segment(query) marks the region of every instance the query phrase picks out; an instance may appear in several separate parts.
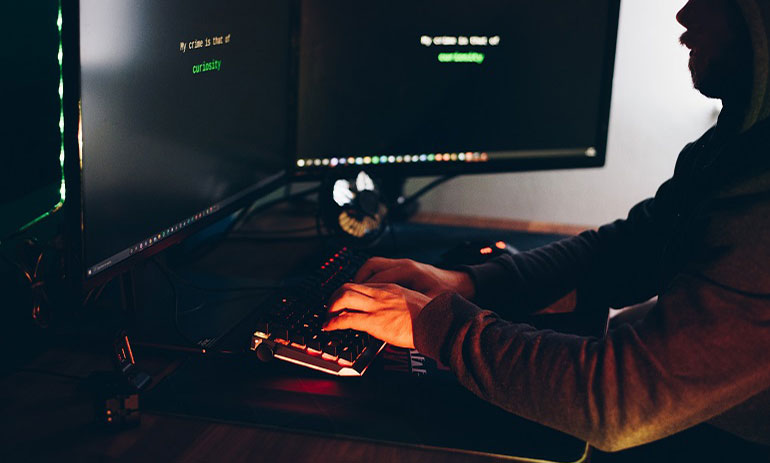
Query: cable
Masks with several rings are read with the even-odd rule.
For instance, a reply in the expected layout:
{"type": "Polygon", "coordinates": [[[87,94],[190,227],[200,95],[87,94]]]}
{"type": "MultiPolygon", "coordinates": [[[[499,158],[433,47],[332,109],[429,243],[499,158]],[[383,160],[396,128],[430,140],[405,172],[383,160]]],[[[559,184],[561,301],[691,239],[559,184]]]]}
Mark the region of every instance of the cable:
{"type": "Polygon", "coordinates": [[[428,192],[442,184],[456,177],[456,174],[452,174],[443,176],[433,181],[402,201],[395,207],[398,209],[402,209],[415,201],[428,192]]]}
{"type": "MultiPolygon", "coordinates": [[[[235,217],[219,235],[226,237],[223,239],[228,239],[230,235],[241,227],[250,216],[266,210],[280,203],[303,197],[320,191],[320,186],[318,186],[292,194],[288,193],[281,197],[256,206],[257,201],[253,202],[250,206],[242,208],[235,217]]],[[[213,250],[220,241],[216,241],[195,250],[195,255],[199,258],[204,255],[213,250]]]]}
{"type": "Polygon", "coordinates": [[[138,341],[133,345],[148,349],[154,349],[163,351],[180,352],[184,352],[209,355],[213,354],[225,356],[236,355],[240,355],[242,352],[223,350],[211,350],[197,346],[196,348],[180,346],[138,341]]]}
{"type": "Polygon", "coordinates": [[[179,321],[179,300],[177,288],[173,281],[170,273],[155,259],[150,259],[159,268],[171,287],[173,300],[173,319],[174,327],[178,335],[189,345],[200,347],[197,342],[195,342],[187,336],[181,328],[179,321]]]}
{"type": "Polygon", "coordinates": [[[44,279],[39,277],[40,268],[44,255],[45,251],[41,249],[35,241],[31,239],[27,239],[23,243],[38,254],[31,269],[23,263],[13,261],[2,253],[0,253],[1,258],[21,273],[28,283],[31,294],[32,308],[32,317],[36,324],[42,328],[49,326],[43,309],[43,304],[48,302],[48,297],[46,291],[46,283],[44,279]]]}
{"type": "Polygon", "coordinates": [[[271,208],[276,205],[282,203],[305,197],[320,191],[320,186],[316,186],[296,193],[288,193],[281,197],[256,206],[253,205],[248,208],[244,208],[240,215],[234,220],[232,225],[227,231],[236,230],[241,227],[246,220],[253,215],[264,211],[271,208]]]}
{"type": "Polygon", "coordinates": [[[316,233],[318,237],[324,237],[323,226],[320,209],[320,207],[319,207],[316,212],[315,219],[315,225],[316,233]]]}
{"type": "Polygon", "coordinates": [[[386,221],[386,225],[388,228],[388,233],[390,236],[393,248],[393,254],[397,255],[400,254],[400,251],[397,238],[396,237],[395,229],[394,224],[389,221],[386,221]]]}
{"type": "Polygon", "coordinates": [[[33,282],[32,277],[26,269],[22,265],[18,263],[13,261],[4,254],[5,253],[0,252],[0,258],[20,272],[31,284],[33,282]]]}
{"type": "MultiPolygon", "coordinates": [[[[158,266],[165,278],[171,288],[173,300],[173,318],[174,328],[178,335],[189,345],[194,347],[189,348],[185,347],[146,343],[140,343],[136,345],[144,345],[150,347],[159,348],[168,350],[189,351],[205,354],[212,353],[226,355],[233,354],[233,352],[221,350],[211,351],[204,347],[187,336],[181,327],[179,318],[180,314],[187,314],[201,309],[206,304],[202,304],[190,310],[181,312],[179,306],[179,294],[176,286],[172,278],[172,273],[161,264],[154,259],[149,259],[158,266]]],[[[232,301],[240,300],[243,298],[237,298],[232,301]]]]}

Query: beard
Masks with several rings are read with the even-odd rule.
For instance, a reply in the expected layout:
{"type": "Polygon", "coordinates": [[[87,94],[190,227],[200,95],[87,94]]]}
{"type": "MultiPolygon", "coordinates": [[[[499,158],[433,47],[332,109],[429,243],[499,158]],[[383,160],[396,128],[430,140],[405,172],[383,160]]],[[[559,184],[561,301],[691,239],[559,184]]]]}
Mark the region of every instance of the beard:
{"type": "Polygon", "coordinates": [[[708,98],[723,98],[728,88],[730,79],[728,75],[727,67],[694,51],[691,52],[688,65],[690,72],[694,88],[708,98]]]}
{"type": "MultiPolygon", "coordinates": [[[[688,65],[694,88],[708,98],[731,98],[743,93],[750,92],[753,82],[753,51],[748,34],[722,47],[716,47],[707,45],[702,47],[689,45],[691,49],[688,65]]],[[[689,34],[685,32],[680,39],[681,44],[686,45],[691,41],[689,34]]]]}

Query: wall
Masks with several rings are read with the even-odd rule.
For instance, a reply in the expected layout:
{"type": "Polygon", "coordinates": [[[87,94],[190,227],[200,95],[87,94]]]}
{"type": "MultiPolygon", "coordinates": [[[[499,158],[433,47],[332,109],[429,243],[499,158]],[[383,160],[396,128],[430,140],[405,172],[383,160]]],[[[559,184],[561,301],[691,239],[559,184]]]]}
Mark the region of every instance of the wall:
{"type": "MultiPolygon", "coordinates": [[[[653,194],[659,185],[671,175],[677,155],[683,146],[697,137],[715,122],[720,106],[718,101],[706,99],[693,89],[687,65],[689,52],[677,42],[684,29],[675,20],[676,13],[684,4],[685,0],[623,0],[621,7],[606,166],[598,169],[580,169],[561,171],[468,176],[455,179],[426,195],[421,201],[422,210],[449,213],[595,226],[624,216],[633,204],[653,194]]],[[[413,190],[426,183],[426,179],[411,180],[406,191],[413,190]]]]}

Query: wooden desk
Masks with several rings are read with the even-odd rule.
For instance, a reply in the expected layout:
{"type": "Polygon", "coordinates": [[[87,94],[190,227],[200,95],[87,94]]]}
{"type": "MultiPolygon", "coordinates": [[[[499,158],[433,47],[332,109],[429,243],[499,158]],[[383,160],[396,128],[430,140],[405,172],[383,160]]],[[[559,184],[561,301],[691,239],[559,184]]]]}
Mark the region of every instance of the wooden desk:
{"type": "MultiPolygon", "coordinates": [[[[49,374],[53,372],[84,377],[96,368],[108,369],[106,358],[75,346],[44,353],[28,365],[29,371],[16,372],[0,380],[1,409],[4,423],[0,439],[0,452],[5,462],[26,461],[40,461],[191,462],[220,461],[233,463],[262,461],[279,462],[329,461],[342,462],[436,462],[459,463],[512,461],[516,460],[463,452],[413,447],[244,426],[193,419],[187,419],[144,413],[139,427],[116,433],[103,430],[93,424],[93,410],[91,400],[81,381],[49,374]]],[[[137,354],[148,371],[158,378],[174,366],[174,355],[150,356],[140,350],[137,354]]]]}
{"type": "MultiPolygon", "coordinates": [[[[0,437],[0,454],[10,456],[3,461],[159,461],[167,462],[206,461],[250,462],[255,461],[288,462],[306,461],[461,462],[525,461],[477,453],[417,447],[252,427],[194,419],[188,419],[144,413],[140,427],[116,433],[107,432],[94,425],[91,399],[81,380],[94,370],[107,370],[111,368],[106,355],[97,355],[88,343],[78,345],[78,341],[62,340],[27,364],[24,371],[17,371],[3,376],[0,382],[1,410],[4,424],[0,437]]],[[[184,354],[136,348],[140,366],[158,380],[172,372],[184,354]]],[[[222,252],[204,259],[204,263],[227,262],[240,258],[236,249],[226,247],[222,252]]],[[[418,216],[420,222],[450,224],[458,218],[418,216]]],[[[553,232],[576,231],[561,227],[548,229],[553,232]]],[[[510,223],[519,228],[523,224],[510,223]]],[[[285,220],[279,220],[287,228],[285,220]]]]}

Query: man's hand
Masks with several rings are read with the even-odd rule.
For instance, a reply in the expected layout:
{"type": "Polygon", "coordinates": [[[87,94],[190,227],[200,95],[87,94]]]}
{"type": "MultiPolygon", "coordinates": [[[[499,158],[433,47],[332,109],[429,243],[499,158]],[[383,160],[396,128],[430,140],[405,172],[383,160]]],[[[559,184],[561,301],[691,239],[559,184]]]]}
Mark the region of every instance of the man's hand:
{"type": "Polygon", "coordinates": [[[414,348],[413,333],[413,321],[421,311],[431,300],[429,296],[392,284],[363,284],[348,283],[339,288],[332,296],[329,303],[329,318],[323,328],[326,331],[349,329],[364,331],[381,340],[398,347],[414,348]]]}
{"type": "Polygon", "coordinates": [[[359,270],[354,278],[353,282],[369,284],[393,283],[424,294],[433,298],[444,292],[450,291],[455,292],[468,299],[474,298],[475,288],[473,282],[468,274],[464,272],[445,270],[429,265],[406,259],[399,259],[395,260],[379,257],[372,257],[359,270]]]}

